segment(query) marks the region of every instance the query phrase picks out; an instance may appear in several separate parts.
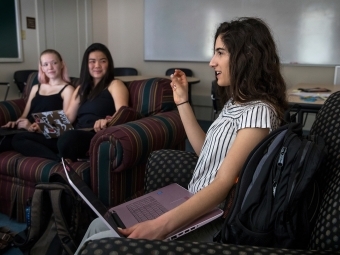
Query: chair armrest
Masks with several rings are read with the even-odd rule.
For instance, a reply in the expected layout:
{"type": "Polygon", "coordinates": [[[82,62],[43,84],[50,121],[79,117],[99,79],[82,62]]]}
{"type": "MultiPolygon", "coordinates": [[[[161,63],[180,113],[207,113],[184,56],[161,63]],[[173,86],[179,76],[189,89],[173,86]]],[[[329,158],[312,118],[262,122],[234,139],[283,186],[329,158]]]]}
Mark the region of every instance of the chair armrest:
{"type": "Polygon", "coordinates": [[[163,149],[184,149],[186,135],[178,111],[168,111],[123,124],[109,127],[99,132],[93,137],[89,151],[90,155],[91,173],[91,188],[106,205],[112,206],[122,202],[138,193],[143,191],[145,170],[147,159],[152,151],[163,149]]]}
{"type": "Polygon", "coordinates": [[[181,120],[177,111],[171,111],[158,114],[123,124],[109,127],[97,133],[91,141],[90,154],[91,165],[94,170],[98,168],[99,152],[103,143],[109,143],[112,147],[110,150],[106,151],[111,159],[111,171],[116,172],[124,171],[125,169],[133,167],[141,161],[146,162],[148,156],[152,151],[167,148],[172,148],[177,144],[185,140],[186,136],[181,120]]]}
{"type": "Polygon", "coordinates": [[[242,246],[230,244],[210,243],[206,243],[182,241],[164,241],[140,239],[118,238],[104,238],[100,239],[92,240],[85,243],[80,251],[81,254],[95,255],[101,251],[101,254],[108,254],[115,251],[118,255],[131,254],[174,254],[178,255],[183,254],[189,255],[192,254],[219,254],[238,255],[242,254],[253,255],[268,255],[277,254],[294,255],[292,254],[307,255],[339,254],[339,252],[303,250],[297,250],[274,248],[247,246],[242,246]]]}
{"type": "Polygon", "coordinates": [[[22,113],[24,110],[26,102],[25,103],[24,99],[17,99],[13,100],[9,100],[0,102],[0,126],[4,125],[9,121],[14,121],[18,119],[22,114],[22,113]]]}
{"type": "Polygon", "coordinates": [[[109,119],[108,126],[111,126],[123,124],[132,121],[138,120],[138,119],[142,118],[142,115],[131,107],[123,106],[111,117],[107,117],[108,121],[109,119]]]}

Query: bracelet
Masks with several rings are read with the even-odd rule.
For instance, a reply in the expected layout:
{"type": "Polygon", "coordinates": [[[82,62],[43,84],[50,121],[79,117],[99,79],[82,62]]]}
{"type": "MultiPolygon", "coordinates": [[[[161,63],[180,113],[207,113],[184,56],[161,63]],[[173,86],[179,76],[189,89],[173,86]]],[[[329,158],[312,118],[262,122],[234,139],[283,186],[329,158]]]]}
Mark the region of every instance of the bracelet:
{"type": "Polygon", "coordinates": [[[183,103],[176,104],[176,106],[183,105],[181,104],[189,103],[188,99],[187,101],[181,102],[183,103]]]}

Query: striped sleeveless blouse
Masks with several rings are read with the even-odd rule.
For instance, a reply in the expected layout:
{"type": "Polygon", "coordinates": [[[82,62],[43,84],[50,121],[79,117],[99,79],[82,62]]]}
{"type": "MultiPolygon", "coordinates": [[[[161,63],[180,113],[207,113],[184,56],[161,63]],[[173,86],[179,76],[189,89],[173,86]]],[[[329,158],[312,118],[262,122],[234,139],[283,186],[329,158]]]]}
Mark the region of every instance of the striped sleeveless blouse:
{"type": "Polygon", "coordinates": [[[217,119],[212,124],[208,130],[206,136],[202,149],[191,180],[187,189],[192,193],[196,193],[203,188],[209,185],[214,179],[221,164],[234,141],[238,130],[245,128],[269,128],[271,132],[280,126],[280,121],[273,107],[268,104],[261,101],[257,101],[241,104],[234,103],[231,98],[225,105],[217,119]]]}

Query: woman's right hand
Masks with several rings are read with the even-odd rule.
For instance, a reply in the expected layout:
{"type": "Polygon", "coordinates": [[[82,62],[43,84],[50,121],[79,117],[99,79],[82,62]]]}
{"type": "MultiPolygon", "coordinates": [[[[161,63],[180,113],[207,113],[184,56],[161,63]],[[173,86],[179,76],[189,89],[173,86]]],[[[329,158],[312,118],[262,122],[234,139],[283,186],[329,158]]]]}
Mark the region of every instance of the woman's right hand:
{"type": "Polygon", "coordinates": [[[9,121],[9,122],[1,127],[5,128],[16,128],[16,121],[9,121]]]}
{"type": "Polygon", "coordinates": [[[140,239],[146,239],[153,240],[157,239],[160,240],[164,240],[166,236],[166,231],[164,225],[165,224],[159,223],[159,217],[157,218],[152,220],[148,220],[137,224],[126,229],[118,229],[121,234],[129,238],[140,239]]]}
{"type": "Polygon", "coordinates": [[[178,69],[175,69],[175,72],[170,77],[172,81],[170,84],[172,88],[173,92],[174,101],[177,105],[178,104],[188,101],[188,84],[186,76],[184,72],[178,69]]]}
{"type": "Polygon", "coordinates": [[[26,118],[19,118],[16,122],[17,128],[20,129],[24,129],[28,130],[31,125],[30,121],[26,118]]]}
{"type": "Polygon", "coordinates": [[[106,128],[107,128],[107,124],[109,120],[107,119],[100,119],[96,121],[93,128],[95,132],[97,132],[102,130],[106,128]]]}

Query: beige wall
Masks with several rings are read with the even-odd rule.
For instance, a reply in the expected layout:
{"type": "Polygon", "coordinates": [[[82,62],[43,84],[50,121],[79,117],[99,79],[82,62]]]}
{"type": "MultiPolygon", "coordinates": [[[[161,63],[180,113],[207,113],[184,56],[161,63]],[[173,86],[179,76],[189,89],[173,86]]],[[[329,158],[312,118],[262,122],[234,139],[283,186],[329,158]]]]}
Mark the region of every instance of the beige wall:
{"type": "Polygon", "coordinates": [[[101,1],[96,0],[92,0],[92,9],[93,25],[92,23],[93,30],[93,34],[92,32],[93,38],[93,42],[97,42],[102,43],[106,45],[108,45],[108,13],[109,13],[107,9],[107,0],[99,0],[101,1]]]}
{"type": "MultiPolygon", "coordinates": [[[[193,70],[196,77],[202,81],[198,84],[193,85],[193,102],[195,106],[196,115],[200,119],[210,119],[211,110],[205,106],[211,106],[210,93],[210,88],[213,77],[213,72],[207,63],[181,62],[156,62],[143,60],[144,37],[143,32],[144,16],[144,1],[138,0],[101,0],[101,6],[93,4],[94,12],[94,28],[98,28],[104,17],[107,15],[108,29],[108,46],[112,53],[115,62],[115,66],[132,66],[138,69],[140,74],[149,75],[164,75],[166,69],[172,67],[187,67],[193,70]],[[102,16],[95,19],[95,12],[102,16]],[[103,3],[106,2],[107,6],[103,3]]],[[[292,66],[286,65],[281,68],[288,87],[300,83],[323,83],[332,84],[334,75],[334,67],[318,66],[292,66]]],[[[105,33],[101,39],[98,33],[98,40],[106,41],[105,33]]],[[[103,27],[105,30],[105,23],[103,27]]]]}

